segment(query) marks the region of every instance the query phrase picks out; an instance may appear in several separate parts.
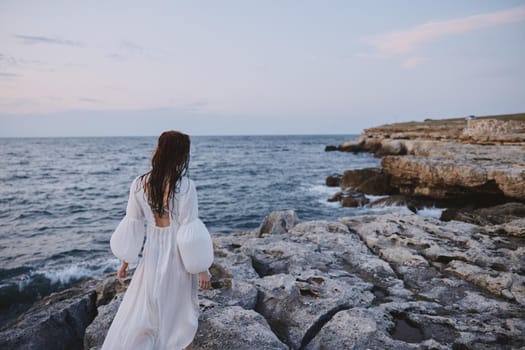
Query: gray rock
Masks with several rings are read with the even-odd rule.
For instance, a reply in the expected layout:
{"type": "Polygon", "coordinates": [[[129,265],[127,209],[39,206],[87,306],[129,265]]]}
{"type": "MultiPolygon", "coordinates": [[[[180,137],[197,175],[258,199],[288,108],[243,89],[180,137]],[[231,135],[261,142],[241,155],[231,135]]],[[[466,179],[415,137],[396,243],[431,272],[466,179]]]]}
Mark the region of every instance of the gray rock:
{"type": "Polygon", "coordinates": [[[525,218],[514,220],[513,220],[504,224],[494,226],[493,229],[497,232],[504,232],[504,233],[512,236],[516,236],[525,237],[525,218]]]}
{"type": "Polygon", "coordinates": [[[212,275],[211,282],[212,289],[201,291],[201,296],[223,306],[232,306],[236,305],[248,309],[254,309],[257,299],[257,290],[252,283],[249,283],[250,279],[246,276],[256,277],[256,274],[248,261],[245,261],[244,267],[252,271],[242,274],[243,273],[234,274],[234,271],[240,268],[234,269],[224,263],[228,259],[222,258],[215,261],[209,270],[212,275]]]}
{"type": "Polygon", "coordinates": [[[394,327],[394,323],[391,315],[375,308],[371,309],[363,308],[352,308],[347,310],[343,310],[335,314],[322,328],[316,336],[305,348],[306,350],[330,349],[418,349],[420,345],[412,344],[393,339],[389,336],[388,329],[394,327]]]}
{"type": "Polygon", "coordinates": [[[258,230],[258,237],[260,237],[264,234],[280,234],[285,233],[296,225],[299,220],[294,210],[288,210],[286,211],[276,211],[271,213],[265,217],[258,230]]]}
{"type": "Polygon", "coordinates": [[[196,350],[213,349],[219,350],[228,349],[234,350],[255,349],[265,350],[282,349],[288,349],[288,347],[280,341],[272,331],[264,318],[259,314],[252,310],[247,310],[237,306],[231,306],[227,307],[215,307],[201,313],[199,321],[199,328],[192,344],[192,349],[196,350]]]}
{"type": "Polygon", "coordinates": [[[84,349],[97,349],[101,347],[103,343],[109,328],[123,299],[124,293],[117,294],[111,301],[105,305],[98,306],[98,315],[91,324],[87,327],[84,338],[84,349]]]}
{"type": "MultiPolygon", "coordinates": [[[[287,224],[282,215],[274,214],[274,219],[283,220],[285,228],[261,235],[257,231],[227,235],[214,235],[215,261],[211,268],[213,289],[199,292],[201,311],[198,330],[193,349],[429,349],[516,349],[525,346],[524,237],[507,235],[500,225],[482,227],[457,221],[445,222],[409,214],[370,215],[342,218],[337,221],[313,221],[287,224]]],[[[83,348],[99,349],[123,295],[112,276],[90,284],[92,306],[99,299],[98,315],[86,331],[83,348]]],[[[18,324],[27,326],[30,319],[18,324]]],[[[41,349],[55,348],[44,344],[41,349]]],[[[76,314],[88,315],[85,310],[76,314]]]]}
{"type": "MultiPolygon", "coordinates": [[[[523,261],[519,254],[513,253],[520,248],[521,242],[507,238],[493,238],[490,233],[485,231],[478,226],[459,222],[447,223],[433,219],[420,217],[416,215],[389,215],[380,216],[373,222],[353,227],[360,236],[375,253],[395,266],[397,270],[406,273],[412,271],[422,278],[422,289],[431,287],[427,280],[444,273],[458,277],[479,287],[492,294],[522,303],[525,293],[525,287],[521,273],[523,261]]],[[[419,281],[413,275],[410,281],[415,284],[419,281]]]]}
{"type": "Polygon", "coordinates": [[[374,295],[369,291],[370,285],[358,279],[349,276],[332,279],[329,275],[318,270],[309,270],[295,276],[287,274],[281,274],[263,277],[257,285],[260,291],[260,295],[256,310],[266,318],[280,339],[292,348],[297,349],[306,344],[308,340],[325,318],[338,311],[357,306],[371,305],[374,295]]]}
{"type": "Polygon", "coordinates": [[[17,350],[28,349],[81,349],[86,328],[94,318],[97,312],[96,307],[96,297],[95,284],[92,280],[64,291],[52,294],[38,302],[18,318],[14,323],[10,324],[0,332],[0,348],[17,350]]]}

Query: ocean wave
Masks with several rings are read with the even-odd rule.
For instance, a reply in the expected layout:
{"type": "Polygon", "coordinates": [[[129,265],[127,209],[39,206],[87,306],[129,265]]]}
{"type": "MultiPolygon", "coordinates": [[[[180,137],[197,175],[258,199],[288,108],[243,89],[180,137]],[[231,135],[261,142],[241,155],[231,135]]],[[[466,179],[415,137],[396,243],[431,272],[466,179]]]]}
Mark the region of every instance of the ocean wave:
{"type": "Polygon", "coordinates": [[[8,270],[1,270],[2,276],[0,287],[0,323],[2,323],[4,318],[8,318],[16,315],[23,309],[28,307],[38,300],[49,294],[66,289],[77,283],[90,278],[96,277],[109,272],[114,271],[118,268],[119,262],[117,258],[97,261],[76,263],[64,267],[33,269],[27,267],[8,270]]]}
{"type": "Polygon", "coordinates": [[[21,291],[31,286],[36,281],[43,283],[42,278],[44,278],[52,285],[57,285],[60,287],[65,287],[79,281],[98,276],[117,269],[119,264],[119,259],[110,259],[104,261],[88,263],[77,263],[60,268],[45,268],[36,270],[18,280],[18,290],[21,291]]]}

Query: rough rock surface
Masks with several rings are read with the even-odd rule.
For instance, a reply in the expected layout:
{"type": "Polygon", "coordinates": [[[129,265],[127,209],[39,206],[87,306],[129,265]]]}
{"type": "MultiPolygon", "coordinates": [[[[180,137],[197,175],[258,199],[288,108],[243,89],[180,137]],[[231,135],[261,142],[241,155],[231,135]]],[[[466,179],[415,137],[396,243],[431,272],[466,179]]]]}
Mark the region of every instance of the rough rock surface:
{"type": "Polygon", "coordinates": [[[230,307],[216,307],[204,313],[199,321],[199,329],[192,344],[192,349],[230,349],[234,350],[255,349],[268,350],[289,349],[286,345],[280,341],[270,328],[265,318],[253,310],[248,310],[238,306],[232,306],[230,307]]]}
{"type": "Polygon", "coordinates": [[[459,141],[463,143],[482,144],[522,144],[525,140],[525,114],[520,114],[489,116],[480,117],[470,120],[463,118],[429,120],[422,122],[406,122],[384,125],[367,129],[358,139],[345,142],[338,146],[338,150],[355,152],[364,151],[400,155],[410,150],[403,145],[403,140],[459,141]]]}
{"type": "Polygon", "coordinates": [[[525,320],[524,241],[520,238],[500,235],[496,226],[479,226],[465,223],[447,222],[410,215],[385,215],[342,218],[339,222],[327,221],[301,222],[286,232],[258,237],[257,232],[218,236],[214,236],[216,258],[212,270],[212,290],[200,292],[201,308],[200,326],[194,341],[194,349],[242,349],[255,347],[262,349],[389,349],[516,349],[525,346],[525,320]]]}
{"type": "MultiPolygon", "coordinates": [[[[466,349],[518,349],[525,346],[525,238],[506,235],[497,225],[481,226],[459,222],[445,222],[409,214],[387,214],[342,218],[338,221],[313,221],[297,223],[284,232],[259,236],[257,231],[227,235],[214,235],[215,261],[211,268],[212,278],[210,290],[199,292],[201,315],[193,349],[466,349]]],[[[98,315],[87,329],[84,341],[84,349],[99,349],[123,295],[113,277],[91,284],[88,299],[92,306],[99,300],[98,315]]],[[[95,314],[85,306],[78,319],[95,314]]],[[[39,349],[62,348],[56,344],[43,344],[39,349]]],[[[525,229],[525,221],[514,220],[517,228],[525,229]]],[[[71,343],[69,349],[81,349],[83,344],[71,343]]],[[[2,339],[14,339],[2,333],[2,339]]],[[[14,345],[14,349],[28,348],[14,345]]],[[[78,335],[84,331],[79,327],[78,335]]]]}
{"type": "Polygon", "coordinates": [[[86,328],[96,316],[97,310],[96,303],[97,295],[95,287],[97,281],[89,281],[76,287],[52,294],[38,302],[14,321],[4,326],[0,333],[0,349],[62,349],[66,350],[73,349],[82,349],[83,340],[86,328]]]}
{"type": "Polygon", "coordinates": [[[103,344],[105,337],[115,315],[122,300],[124,293],[120,293],[107,304],[99,306],[98,309],[98,313],[94,321],[87,327],[84,338],[84,349],[88,350],[99,349],[103,344]]]}
{"type": "Polygon", "coordinates": [[[398,189],[402,194],[411,195],[418,195],[436,198],[460,198],[464,196],[484,196],[488,198],[500,197],[504,196],[510,198],[525,201],[525,146],[466,145],[452,142],[419,141],[411,142],[414,148],[410,154],[405,156],[387,156],[382,159],[381,166],[383,171],[391,176],[391,186],[398,189]]]}
{"type": "Polygon", "coordinates": [[[464,128],[461,135],[461,139],[479,143],[484,142],[496,142],[517,143],[522,142],[525,137],[525,123],[520,120],[476,119],[474,120],[469,120],[466,128],[464,128]]]}
{"type": "Polygon", "coordinates": [[[286,232],[294,226],[298,221],[297,216],[293,210],[288,210],[286,211],[278,211],[270,213],[269,215],[265,217],[258,230],[258,236],[262,236],[264,234],[278,234],[286,232]]]}

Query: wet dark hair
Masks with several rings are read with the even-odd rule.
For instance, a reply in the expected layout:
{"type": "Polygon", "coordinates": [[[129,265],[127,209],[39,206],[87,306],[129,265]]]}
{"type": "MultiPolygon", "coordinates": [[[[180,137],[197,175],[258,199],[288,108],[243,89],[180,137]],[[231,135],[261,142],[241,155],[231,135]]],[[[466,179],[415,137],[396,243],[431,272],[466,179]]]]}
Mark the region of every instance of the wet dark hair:
{"type": "Polygon", "coordinates": [[[143,184],[151,207],[154,212],[161,216],[165,213],[164,200],[165,191],[169,190],[168,199],[168,210],[170,209],[169,204],[180,188],[180,182],[183,176],[187,174],[188,170],[190,155],[190,140],[189,136],[181,132],[172,130],[163,132],[159,137],[157,146],[152,158],[152,169],[140,177],[143,184]]]}

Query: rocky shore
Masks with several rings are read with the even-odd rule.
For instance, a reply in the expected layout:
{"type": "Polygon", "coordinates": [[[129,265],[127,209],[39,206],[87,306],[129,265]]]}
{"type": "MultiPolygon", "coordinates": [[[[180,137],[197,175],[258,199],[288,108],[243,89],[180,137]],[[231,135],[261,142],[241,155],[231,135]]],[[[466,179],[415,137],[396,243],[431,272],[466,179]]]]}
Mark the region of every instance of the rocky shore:
{"type": "MultiPolygon", "coordinates": [[[[496,228],[458,222],[445,222],[412,214],[349,217],[333,221],[300,222],[293,211],[273,212],[266,218],[259,230],[228,235],[214,235],[215,261],[212,267],[212,289],[200,292],[201,317],[193,349],[516,349],[525,346],[525,248],[523,236],[506,235],[496,228]]],[[[86,282],[76,288],[48,296],[0,333],[0,349],[99,349],[124,293],[112,274],[99,279],[86,282]]]]}
{"type": "MultiPolygon", "coordinates": [[[[522,349],[525,345],[525,114],[493,118],[461,119],[392,125],[369,129],[357,140],[328,148],[351,152],[368,151],[382,157],[381,168],[348,171],[328,178],[327,185],[342,187],[336,200],[345,205],[379,205],[386,203],[402,203],[416,213],[421,206],[442,203],[451,208],[443,213],[441,219],[427,218],[411,213],[343,217],[335,221],[301,221],[293,211],[273,212],[267,216],[256,231],[224,235],[214,234],[215,261],[211,268],[212,289],[199,292],[201,315],[193,349],[500,349],[522,349]],[[374,203],[368,203],[365,194],[389,195],[374,203]]],[[[99,349],[125,291],[112,274],[80,284],[74,288],[46,297],[0,331],[0,349],[99,349]]]]}

